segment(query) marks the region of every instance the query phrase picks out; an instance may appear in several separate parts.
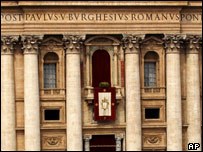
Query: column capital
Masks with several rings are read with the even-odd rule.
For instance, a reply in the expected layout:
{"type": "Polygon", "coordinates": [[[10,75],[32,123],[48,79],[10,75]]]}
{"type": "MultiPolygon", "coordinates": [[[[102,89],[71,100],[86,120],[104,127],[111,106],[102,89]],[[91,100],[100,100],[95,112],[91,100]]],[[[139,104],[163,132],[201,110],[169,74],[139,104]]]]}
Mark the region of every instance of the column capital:
{"type": "Polygon", "coordinates": [[[19,36],[1,36],[1,54],[13,54],[13,50],[14,50],[13,46],[18,40],[19,36]]]}
{"type": "Polygon", "coordinates": [[[166,34],[164,38],[163,39],[165,42],[166,53],[180,53],[181,43],[182,45],[183,41],[186,37],[186,35],[174,34],[166,34]]]}
{"type": "Polygon", "coordinates": [[[21,41],[22,39],[23,46],[22,48],[24,52],[24,54],[37,54],[38,52],[39,45],[41,40],[43,39],[43,35],[24,35],[20,38],[22,38],[21,41]]]}
{"type": "Polygon", "coordinates": [[[71,54],[80,53],[80,49],[82,44],[83,44],[83,42],[85,39],[85,35],[63,35],[64,47],[66,51],[67,54],[71,54]]]}
{"type": "Polygon", "coordinates": [[[198,54],[200,50],[200,45],[202,41],[202,35],[187,35],[186,38],[186,44],[187,48],[186,51],[187,49],[186,53],[191,54],[189,53],[196,54],[197,53],[198,54]]]}
{"type": "Polygon", "coordinates": [[[92,139],[92,135],[90,134],[87,134],[83,135],[83,137],[85,140],[89,140],[92,139]]]}
{"type": "Polygon", "coordinates": [[[143,39],[144,39],[145,35],[127,34],[129,35],[123,35],[122,43],[123,45],[123,49],[125,50],[125,54],[130,54],[139,53],[140,48],[140,44],[143,39]]]}

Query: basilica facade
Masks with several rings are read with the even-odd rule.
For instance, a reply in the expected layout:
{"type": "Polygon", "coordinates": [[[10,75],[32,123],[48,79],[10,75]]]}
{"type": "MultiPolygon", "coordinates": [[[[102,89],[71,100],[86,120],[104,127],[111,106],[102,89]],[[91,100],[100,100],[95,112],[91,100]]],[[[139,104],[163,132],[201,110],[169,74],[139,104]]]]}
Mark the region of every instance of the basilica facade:
{"type": "Polygon", "coordinates": [[[76,150],[81,151],[168,151],[201,150],[202,134],[202,1],[197,1],[2,1],[1,6],[1,126],[1,151],[9,151],[72,151],[76,150]]]}

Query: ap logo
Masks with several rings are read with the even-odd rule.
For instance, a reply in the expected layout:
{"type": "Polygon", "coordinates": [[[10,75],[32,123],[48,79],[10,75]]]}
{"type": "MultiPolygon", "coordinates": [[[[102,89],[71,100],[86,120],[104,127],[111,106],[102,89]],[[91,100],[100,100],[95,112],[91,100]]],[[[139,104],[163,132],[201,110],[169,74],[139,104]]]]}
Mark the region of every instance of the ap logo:
{"type": "Polygon", "coordinates": [[[196,149],[200,148],[200,144],[198,143],[189,143],[188,146],[188,150],[198,150],[196,149]]]}

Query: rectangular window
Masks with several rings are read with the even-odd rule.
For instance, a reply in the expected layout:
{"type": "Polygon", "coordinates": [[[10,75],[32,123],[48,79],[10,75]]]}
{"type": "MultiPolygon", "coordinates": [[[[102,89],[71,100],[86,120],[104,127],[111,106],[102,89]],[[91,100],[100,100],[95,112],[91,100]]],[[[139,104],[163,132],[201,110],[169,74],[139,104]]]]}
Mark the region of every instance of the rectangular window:
{"type": "Polygon", "coordinates": [[[44,111],[44,119],[47,120],[60,120],[60,110],[56,109],[57,110],[53,109],[48,109],[44,111]]]}
{"type": "Polygon", "coordinates": [[[146,108],[145,111],[145,119],[159,119],[160,117],[160,109],[158,108],[146,108]]]}
{"type": "Polygon", "coordinates": [[[44,88],[56,88],[56,64],[54,63],[45,63],[44,66],[44,88]]]}
{"type": "Polygon", "coordinates": [[[146,87],[150,86],[148,87],[152,87],[156,86],[156,62],[145,62],[144,65],[144,84],[146,87]]]}

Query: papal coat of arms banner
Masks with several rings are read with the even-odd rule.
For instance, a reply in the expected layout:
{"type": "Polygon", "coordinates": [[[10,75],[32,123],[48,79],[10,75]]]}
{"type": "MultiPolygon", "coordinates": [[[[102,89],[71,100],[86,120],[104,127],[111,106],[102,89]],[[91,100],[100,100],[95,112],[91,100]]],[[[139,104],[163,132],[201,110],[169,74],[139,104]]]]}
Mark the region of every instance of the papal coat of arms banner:
{"type": "Polygon", "coordinates": [[[94,119],[98,121],[99,120],[115,120],[115,88],[95,88],[94,91],[94,119]]]}

